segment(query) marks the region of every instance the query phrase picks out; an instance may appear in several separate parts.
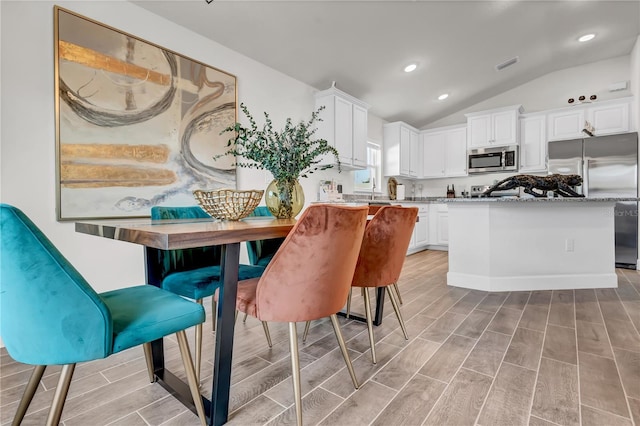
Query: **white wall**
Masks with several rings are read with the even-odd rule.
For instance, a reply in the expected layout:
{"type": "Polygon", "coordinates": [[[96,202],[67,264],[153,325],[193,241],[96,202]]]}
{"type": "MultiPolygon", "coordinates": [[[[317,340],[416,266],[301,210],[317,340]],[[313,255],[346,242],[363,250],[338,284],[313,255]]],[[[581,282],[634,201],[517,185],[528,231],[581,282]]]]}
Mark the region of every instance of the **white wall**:
{"type": "MultiPolygon", "coordinates": [[[[314,106],[313,88],[148,12],[129,2],[107,1],[0,1],[1,33],[1,79],[0,200],[21,208],[32,219],[99,292],[144,283],[143,249],[139,246],[75,233],[73,222],[56,222],[55,179],[55,160],[53,22],[53,8],[55,4],[236,75],[238,79],[238,101],[246,103],[257,118],[265,111],[269,112],[274,122],[284,124],[285,118],[308,119],[314,106]]],[[[265,188],[270,178],[262,171],[239,169],[238,188],[265,188]]],[[[346,184],[350,180],[344,175],[329,171],[301,180],[308,201],[315,201],[319,179],[336,176],[346,184]]]]}
{"type": "Polygon", "coordinates": [[[581,95],[589,96],[593,94],[597,95],[598,100],[604,100],[631,96],[631,91],[629,89],[617,92],[609,92],[608,88],[611,83],[630,80],[630,55],[615,58],[553,72],[538,78],[441,119],[423,127],[423,129],[440,127],[449,125],[466,123],[465,113],[480,111],[512,105],[522,104],[525,113],[540,111],[569,106],[567,101],[570,97],[576,99],[581,95]]]}

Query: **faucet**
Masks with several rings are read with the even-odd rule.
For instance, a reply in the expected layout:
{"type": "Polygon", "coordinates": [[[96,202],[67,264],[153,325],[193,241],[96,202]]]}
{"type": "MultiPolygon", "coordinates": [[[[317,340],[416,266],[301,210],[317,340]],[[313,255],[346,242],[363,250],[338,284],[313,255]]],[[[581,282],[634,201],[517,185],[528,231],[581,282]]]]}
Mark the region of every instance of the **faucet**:
{"type": "Polygon", "coordinates": [[[375,187],[376,189],[375,177],[372,177],[372,185],[371,200],[374,200],[375,198],[375,187]]]}

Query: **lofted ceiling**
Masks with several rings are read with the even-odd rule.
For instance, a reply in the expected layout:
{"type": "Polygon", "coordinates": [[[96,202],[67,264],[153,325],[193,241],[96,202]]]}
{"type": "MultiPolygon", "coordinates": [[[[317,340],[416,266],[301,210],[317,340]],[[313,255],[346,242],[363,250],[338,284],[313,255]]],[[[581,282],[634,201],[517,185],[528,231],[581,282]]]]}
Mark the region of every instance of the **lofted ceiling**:
{"type": "Polygon", "coordinates": [[[569,1],[510,0],[500,1],[330,1],[326,0],[282,1],[196,0],[166,1],[140,0],[133,3],[320,90],[329,88],[334,80],[338,88],[370,104],[370,112],[387,121],[402,120],[418,128],[553,71],[630,54],[640,32],[640,0],[616,1],[575,0],[569,1]],[[497,72],[495,66],[517,56],[520,62],[497,72]],[[597,34],[594,40],[580,44],[576,38],[587,33],[597,34]],[[403,68],[412,61],[419,66],[413,73],[404,73],[403,68]],[[449,93],[449,98],[443,101],[436,100],[441,93],[449,93]]]}

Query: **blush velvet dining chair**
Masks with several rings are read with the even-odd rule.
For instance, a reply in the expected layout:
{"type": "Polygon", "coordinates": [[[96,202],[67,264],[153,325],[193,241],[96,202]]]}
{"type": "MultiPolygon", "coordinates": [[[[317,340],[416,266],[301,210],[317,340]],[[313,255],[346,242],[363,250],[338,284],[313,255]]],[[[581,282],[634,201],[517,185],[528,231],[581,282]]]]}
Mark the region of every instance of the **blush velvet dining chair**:
{"type": "Polygon", "coordinates": [[[375,351],[375,341],[373,331],[371,305],[368,288],[386,287],[389,297],[405,338],[408,339],[405,325],[392,286],[396,284],[400,276],[417,217],[418,207],[383,206],[376,213],[368,224],[365,230],[352,282],[352,287],[360,287],[364,289],[365,313],[366,317],[373,364],[377,362],[375,351]]]}
{"type": "MultiPolygon", "coordinates": [[[[370,217],[374,215],[384,206],[388,206],[392,204],[385,202],[377,202],[375,203],[369,203],[368,213],[370,217]]],[[[347,300],[346,313],[346,317],[349,318],[351,309],[352,292],[350,292],[347,300]]],[[[393,288],[395,291],[399,302],[402,306],[403,302],[397,283],[393,283],[393,288]]],[[[304,335],[305,340],[309,329],[309,325],[307,324],[304,335]]],[[[364,297],[364,288],[362,291],[364,297]]]]}
{"type": "MultiPolygon", "coordinates": [[[[367,323],[373,364],[377,364],[372,318],[371,305],[368,288],[386,287],[388,294],[406,340],[409,338],[393,290],[397,285],[418,213],[418,209],[414,207],[409,208],[398,206],[380,206],[371,220],[366,227],[352,282],[352,287],[360,287],[364,296],[365,306],[365,315],[367,323]]],[[[302,341],[306,341],[310,326],[310,322],[306,322],[302,341]]],[[[347,301],[347,317],[348,319],[351,294],[350,292],[347,301]]]]}
{"type": "Polygon", "coordinates": [[[367,218],[367,207],[349,207],[321,204],[308,207],[301,215],[260,278],[240,282],[238,288],[237,309],[264,321],[288,322],[294,393],[297,424],[302,425],[301,392],[296,323],[330,317],[340,348],[355,388],[359,387],[340,329],[336,314],[344,305],[349,291],[367,218]]]}
{"type": "Polygon", "coordinates": [[[152,376],[151,342],[171,334],[176,334],[193,401],[202,424],[206,422],[203,405],[184,329],[203,323],[205,316],[203,307],[174,294],[151,285],[129,287],[98,294],[51,242],[21,210],[6,204],[0,204],[0,279],[2,286],[0,332],[9,354],[15,361],[35,366],[14,417],[13,425],[21,424],[47,366],[63,365],[46,423],[51,426],[59,424],[76,363],[100,359],[141,344],[152,376]]]}
{"type": "MultiPolygon", "coordinates": [[[[266,267],[273,257],[284,240],[286,238],[273,238],[273,239],[250,241],[246,241],[247,254],[251,265],[266,267]]],[[[266,206],[257,206],[249,216],[250,217],[274,217],[266,206]]],[[[263,324],[270,348],[272,346],[266,322],[263,324]]],[[[243,319],[243,323],[246,322],[248,313],[245,313],[243,319]]]]}
{"type": "MultiPolygon", "coordinates": [[[[219,246],[210,246],[186,249],[162,250],[153,251],[158,258],[151,260],[155,263],[161,265],[159,276],[162,288],[187,298],[192,299],[201,305],[204,297],[212,297],[212,326],[214,331],[217,311],[216,293],[221,283],[220,278],[221,250],[219,246]]],[[[153,206],[151,210],[151,221],[166,220],[212,219],[200,206],[173,207],[166,206],[153,206]]],[[[202,324],[198,324],[195,330],[195,360],[197,377],[200,376],[202,357],[202,324]]],[[[247,279],[261,276],[264,270],[263,266],[246,265],[240,264],[239,269],[239,280],[247,279]]],[[[266,327],[265,332],[270,347],[271,345],[270,336],[266,327]]]]}

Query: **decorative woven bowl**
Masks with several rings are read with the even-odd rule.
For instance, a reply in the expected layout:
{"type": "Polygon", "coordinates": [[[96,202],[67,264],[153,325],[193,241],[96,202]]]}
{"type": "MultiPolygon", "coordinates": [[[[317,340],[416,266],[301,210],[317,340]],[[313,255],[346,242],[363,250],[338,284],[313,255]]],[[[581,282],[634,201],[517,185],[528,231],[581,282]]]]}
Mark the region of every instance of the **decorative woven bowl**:
{"type": "Polygon", "coordinates": [[[220,189],[211,191],[195,190],[193,193],[200,206],[211,216],[218,219],[236,221],[248,216],[259,204],[264,192],[263,190],[246,190],[246,191],[227,189],[220,189]]]}

